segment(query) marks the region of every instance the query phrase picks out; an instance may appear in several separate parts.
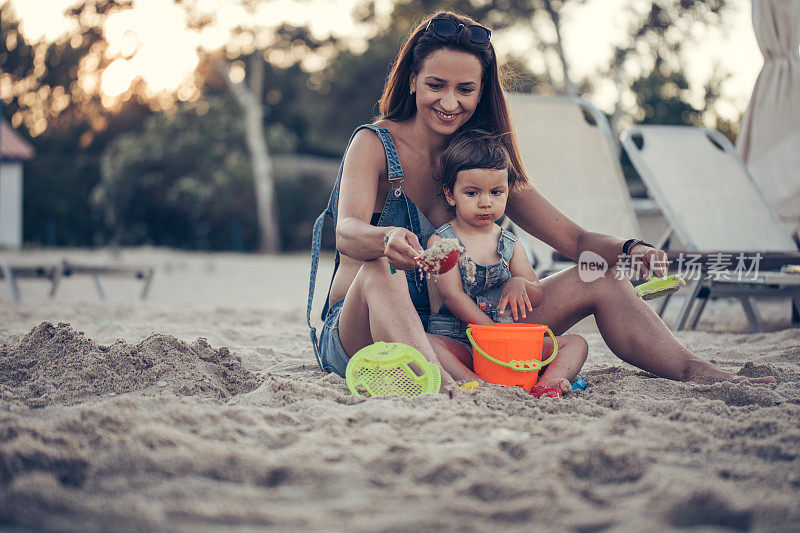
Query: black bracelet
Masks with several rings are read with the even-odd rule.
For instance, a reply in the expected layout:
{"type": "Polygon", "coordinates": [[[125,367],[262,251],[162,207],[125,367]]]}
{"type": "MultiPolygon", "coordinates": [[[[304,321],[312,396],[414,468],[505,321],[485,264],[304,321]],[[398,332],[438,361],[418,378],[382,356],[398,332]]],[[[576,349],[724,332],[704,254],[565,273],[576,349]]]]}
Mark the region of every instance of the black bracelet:
{"type": "Polygon", "coordinates": [[[653,245],[642,240],[632,239],[628,239],[623,245],[622,250],[625,257],[629,256],[630,249],[634,246],[641,244],[651,248],[655,248],[653,245]]]}

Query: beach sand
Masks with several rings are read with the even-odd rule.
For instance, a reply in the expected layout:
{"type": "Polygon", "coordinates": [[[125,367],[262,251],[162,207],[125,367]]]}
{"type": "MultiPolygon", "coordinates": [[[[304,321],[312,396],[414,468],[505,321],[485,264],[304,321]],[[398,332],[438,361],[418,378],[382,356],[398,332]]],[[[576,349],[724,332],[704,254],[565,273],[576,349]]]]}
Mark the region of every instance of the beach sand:
{"type": "MultiPolygon", "coordinates": [[[[302,530],[358,531],[509,530],[636,531],[695,530],[800,531],[800,329],[790,329],[787,302],[761,304],[768,332],[750,335],[741,307],[729,300],[710,303],[697,331],[677,333],[683,343],[713,364],[746,376],[776,375],[776,387],[723,383],[699,386],[656,378],[613,357],[590,318],[573,328],[588,339],[587,390],[562,399],[535,399],[523,389],[489,385],[457,396],[425,395],[409,399],[351,397],[343,379],[317,370],[305,323],[308,258],[302,255],[273,257],[140,249],[117,252],[61,250],[2,253],[2,259],[17,264],[56,263],[63,257],[84,262],[155,265],[157,271],[147,300],[138,300],[139,281],[104,279],[108,302],[99,301],[91,277],[67,278],[51,300],[45,281],[21,281],[22,303],[14,303],[6,286],[0,287],[0,528],[7,530],[111,531],[302,530]]],[[[332,261],[324,257],[318,284],[317,308],[327,291],[332,261]]],[[[666,320],[674,319],[679,303],[671,303],[666,320]]]]}

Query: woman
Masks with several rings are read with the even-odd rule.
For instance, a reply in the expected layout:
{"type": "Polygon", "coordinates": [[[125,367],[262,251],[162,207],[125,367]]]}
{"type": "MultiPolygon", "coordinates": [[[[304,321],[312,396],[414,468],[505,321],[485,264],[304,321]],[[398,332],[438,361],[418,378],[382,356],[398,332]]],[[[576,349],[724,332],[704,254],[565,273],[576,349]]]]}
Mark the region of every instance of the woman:
{"type": "MultiPolygon", "coordinates": [[[[337,264],[323,315],[324,323],[318,344],[314,327],[311,336],[321,369],[344,375],[349,356],[375,341],[402,342],[418,349],[429,361],[441,364],[443,389],[453,390],[455,381],[477,379],[469,363],[453,355],[460,352],[451,338],[425,333],[430,312],[426,285],[417,273],[414,257],[422,251],[433,230],[449,220],[447,205],[433,176],[439,157],[451,135],[461,128],[479,128],[503,136],[512,160],[512,171],[526,181],[500,78],[490,31],[468,18],[444,11],[431,17],[416,28],[398,56],[380,102],[380,120],[356,130],[347,149],[326,213],[336,222],[337,264]]],[[[679,380],[711,381],[744,379],[718,369],[683,347],[652,309],[635,295],[633,287],[612,266],[604,277],[590,283],[582,282],[576,266],[542,280],[545,300],[524,318],[526,322],[548,324],[557,336],[588,315],[594,314],[599,330],[611,350],[624,361],[663,377],[679,380]]],[[[575,224],[530,186],[524,186],[510,196],[506,212],[518,226],[574,260],[584,251],[594,251],[614,266],[624,249],[644,275],[663,275],[667,254],[644,243],[587,231],[575,224]]],[[[308,314],[308,326],[324,212],[315,224],[308,314]]]]}

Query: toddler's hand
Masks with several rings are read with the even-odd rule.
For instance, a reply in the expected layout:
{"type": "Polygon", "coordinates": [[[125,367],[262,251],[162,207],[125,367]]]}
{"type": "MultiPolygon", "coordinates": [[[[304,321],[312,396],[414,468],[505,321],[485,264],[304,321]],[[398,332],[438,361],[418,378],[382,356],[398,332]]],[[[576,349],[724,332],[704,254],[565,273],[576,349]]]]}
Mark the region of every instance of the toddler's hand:
{"type": "Polygon", "coordinates": [[[520,317],[524,319],[528,311],[532,311],[533,307],[527,294],[526,285],[527,280],[522,277],[512,277],[504,284],[497,309],[502,315],[505,311],[506,306],[510,306],[513,319],[516,323],[520,317]]]}

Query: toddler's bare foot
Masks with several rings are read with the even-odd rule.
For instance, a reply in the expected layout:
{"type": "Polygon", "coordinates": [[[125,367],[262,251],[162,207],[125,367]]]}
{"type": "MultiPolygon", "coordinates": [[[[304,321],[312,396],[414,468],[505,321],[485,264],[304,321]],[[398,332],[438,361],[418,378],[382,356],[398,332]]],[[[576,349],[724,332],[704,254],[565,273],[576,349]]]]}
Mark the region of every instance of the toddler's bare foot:
{"type": "Polygon", "coordinates": [[[572,391],[572,387],[570,383],[567,379],[563,378],[559,378],[547,379],[548,378],[537,381],[537,386],[546,387],[553,387],[560,388],[563,394],[567,394],[572,391]]]}

